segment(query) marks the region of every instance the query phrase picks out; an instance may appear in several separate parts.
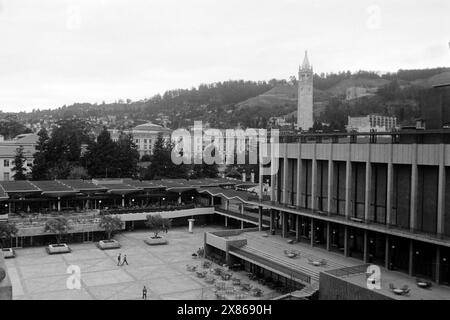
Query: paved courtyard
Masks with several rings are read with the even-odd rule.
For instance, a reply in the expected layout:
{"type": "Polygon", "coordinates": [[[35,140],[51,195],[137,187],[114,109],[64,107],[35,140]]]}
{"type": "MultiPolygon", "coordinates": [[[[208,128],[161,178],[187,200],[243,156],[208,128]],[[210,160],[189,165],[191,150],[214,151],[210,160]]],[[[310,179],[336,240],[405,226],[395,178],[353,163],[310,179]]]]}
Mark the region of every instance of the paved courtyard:
{"type": "MultiPolygon", "coordinates": [[[[218,230],[213,227],[196,227],[193,234],[188,233],[186,228],[178,228],[170,230],[168,234],[164,234],[169,241],[169,245],[155,246],[149,246],[142,241],[152,233],[145,231],[140,231],[121,233],[114,238],[123,246],[119,249],[102,251],[96,247],[94,243],[70,244],[72,252],[67,254],[48,255],[43,247],[26,248],[17,250],[17,258],[5,260],[12,283],[14,299],[97,299],[101,300],[110,299],[141,299],[143,285],[147,287],[147,299],[215,299],[214,286],[206,284],[203,279],[197,278],[195,274],[186,270],[186,265],[201,265],[201,259],[193,259],[192,255],[199,247],[203,246],[203,234],[207,231],[218,230]],[[81,271],[81,289],[68,289],[66,283],[69,276],[66,269],[71,265],[79,266],[81,271]],[[129,265],[117,266],[117,257],[119,253],[126,254],[129,265]]],[[[249,282],[245,272],[234,272],[233,276],[249,282]]],[[[274,293],[252,281],[253,286],[262,288],[266,296],[274,293]]]]}

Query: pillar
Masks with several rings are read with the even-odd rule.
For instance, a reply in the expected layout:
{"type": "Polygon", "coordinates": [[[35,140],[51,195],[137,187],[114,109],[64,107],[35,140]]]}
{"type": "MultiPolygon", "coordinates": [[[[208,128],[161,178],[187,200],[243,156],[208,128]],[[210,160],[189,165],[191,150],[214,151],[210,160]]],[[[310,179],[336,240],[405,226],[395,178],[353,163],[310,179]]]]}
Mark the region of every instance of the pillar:
{"type": "Polygon", "coordinates": [[[58,212],[61,211],[61,200],[59,196],[57,199],[57,208],[58,212]]]}
{"type": "Polygon", "coordinates": [[[363,254],[363,260],[366,264],[368,261],[368,231],[366,230],[364,230],[363,254]]]}
{"type": "Polygon", "coordinates": [[[328,164],[328,176],[327,197],[327,205],[326,209],[328,213],[332,211],[332,206],[333,186],[333,181],[334,175],[333,168],[334,170],[333,161],[333,143],[330,144],[330,146],[328,164]]]}
{"type": "Polygon", "coordinates": [[[417,200],[417,194],[418,176],[417,153],[417,144],[413,144],[413,149],[411,163],[412,163],[411,178],[411,186],[410,219],[410,229],[415,229],[416,227],[416,222],[417,200]]]}
{"type": "Polygon", "coordinates": [[[439,144],[439,163],[438,186],[438,192],[437,215],[437,231],[438,235],[444,234],[445,232],[444,228],[445,224],[445,187],[446,183],[445,160],[445,148],[444,144],[439,144]]]}
{"type": "MultiPolygon", "coordinates": [[[[271,201],[276,201],[276,189],[275,191],[276,184],[276,174],[272,174],[274,175],[271,175],[271,201]]],[[[273,158],[272,161],[275,161],[273,158]]]]}
{"type": "Polygon", "coordinates": [[[296,241],[300,241],[300,216],[298,215],[296,215],[296,241]]]}
{"type": "Polygon", "coordinates": [[[259,206],[258,209],[258,227],[259,231],[261,231],[263,226],[263,211],[262,206],[259,206]]]}
{"type": "Polygon", "coordinates": [[[263,169],[262,165],[260,165],[259,172],[259,198],[261,202],[263,200],[264,192],[264,182],[263,169]]]}
{"type": "Polygon", "coordinates": [[[244,229],[244,221],[241,220],[241,229],[244,229]]]}
{"type": "Polygon", "coordinates": [[[280,212],[281,214],[281,222],[282,232],[282,236],[283,238],[287,237],[287,213],[285,212],[280,212]]]}
{"type": "Polygon", "coordinates": [[[122,207],[125,207],[125,196],[126,195],[122,194],[122,207]]]}
{"type": "Polygon", "coordinates": [[[390,246],[389,235],[386,234],[385,239],[385,268],[388,269],[389,269],[390,259],[390,246]]]}
{"type": "Polygon", "coordinates": [[[314,246],[315,242],[315,227],[314,220],[315,219],[311,218],[311,222],[310,226],[311,230],[311,233],[310,238],[311,236],[310,242],[311,246],[314,246]]]}
{"type": "Polygon", "coordinates": [[[211,195],[211,206],[214,206],[214,197],[215,196],[211,195]]]}
{"type": "Polygon", "coordinates": [[[225,200],[225,210],[227,210],[228,212],[229,208],[229,200],[227,200],[229,199],[225,200]]]}
{"type": "Polygon", "coordinates": [[[371,191],[371,180],[372,176],[371,159],[371,145],[373,144],[368,144],[367,147],[367,158],[366,162],[365,179],[365,199],[364,220],[367,221],[369,220],[370,209],[371,191]]]}
{"type": "Polygon", "coordinates": [[[315,141],[313,151],[312,165],[312,169],[311,180],[312,178],[311,185],[311,191],[312,209],[314,210],[318,208],[317,193],[317,164],[316,155],[317,145],[315,141]]]}
{"type": "Polygon", "coordinates": [[[275,228],[274,223],[275,217],[274,210],[272,209],[270,209],[270,231],[274,230],[275,228]]]}
{"type": "Polygon", "coordinates": [[[287,193],[288,185],[288,164],[287,151],[287,147],[286,150],[284,157],[283,164],[284,162],[283,169],[283,192],[282,203],[284,204],[288,204],[288,191],[287,193]]]}
{"type": "Polygon", "coordinates": [[[227,216],[223,217],[225,218],[225,227],[228,227],[228,217],[227,216]]]}
{"type": "Polygon", "coordinates": [[[345,213],[346,217],[350,217],[351,213],[351,175],[352,171],[351,160],[351,144],[348,144],[348,158],[346,162],[346,173],[345,194],[345,213]]]}
{"type": "Polygon", "coordinates": [[[297,193],[296,204],[297,206],[301,206],[301,197],[302,187],[301,182],[302,172],[302,168],[301,149],[301,144],[299,144],[299,154],[297,160],[297,193]]]}
{"type": "Polygon", "coordinates": [[[326,225],[326,236],[327,234],[326,243],[326,250],[330,251],[331,241],[331,229],[330,222],[327,222],[326,225]]]}
{"type": "Polygon", "coordinates": [[[393,165],[391,161],[389,164],[388,162],[387,173],[387,189],[386,210],[386,224],[389,225],[391,224],[392,209],[393,193],[393,165]]]}
{"type": "Polygon", "coordinates": [[[409,248],[409,266],[408,272],[409,276],[412,276],[413,274],[413,268],[414,254],[414,250],[413,241],[411,238],[409,248]]]}
{"type": "Polygon", "coordinates": [[[440,252],[440,248],[438,245],[436,248],[436,256],[435,273],[435,282],[438,284],[440,284],[440,265],[441,261],[440,252]]]}
{"type": "Polygon", "coordinates": [[[178,200],[178,204],[181,204],[182,202],[181,193],[179,193],[178,200]]]}
{"type": "Polygon", "coordinates": [[[188,219],[189,225],[189,233],[193,233],[193,231],[194,223],[195,219],[188,219]]]}
{"type": "Polygon", "coordinates": [[[348,257],[348,226],[345,226],[344,231],[344,256],[348,257]]]}

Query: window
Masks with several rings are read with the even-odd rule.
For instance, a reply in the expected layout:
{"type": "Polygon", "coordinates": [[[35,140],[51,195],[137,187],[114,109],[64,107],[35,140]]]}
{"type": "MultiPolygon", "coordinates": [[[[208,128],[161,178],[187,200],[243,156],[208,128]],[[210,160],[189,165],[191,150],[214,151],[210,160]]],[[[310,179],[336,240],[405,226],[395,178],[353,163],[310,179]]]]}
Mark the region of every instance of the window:
{"type": "Polygon", "coordinates": [[[4,180],[5,181],[9,181],[10,173],[4,173],[3,181],[4,180]]]}
{"type": "Polygon", "coordinates": [[[10,165],[10,161],[8,160],[4,160],[4,167],[9,167],[10,165]]]}

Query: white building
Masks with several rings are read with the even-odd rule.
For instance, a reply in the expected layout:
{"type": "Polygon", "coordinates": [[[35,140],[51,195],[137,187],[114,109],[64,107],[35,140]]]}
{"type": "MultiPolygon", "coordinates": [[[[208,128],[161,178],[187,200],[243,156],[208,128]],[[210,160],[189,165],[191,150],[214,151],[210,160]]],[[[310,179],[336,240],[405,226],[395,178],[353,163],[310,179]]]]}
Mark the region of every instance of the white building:
{"type": "MultiPolygon", "coordinates": [[[[138,150],[141,157],[145,155],[150,155],[153,153],[154,145],[157,139],[159,133],[162,133],[165,139],[170,139],[171,130],[162,126],[148,122],[149,123],[142,124],[135,127],[130,130],[124,130],[123,132],[127,134],[131,134],[133,138],[138,150]]],[[[120,131],[115,129],[116,130],[109,130],[113,141],[117,141],[120,135],[120,131]]]]}
{"type": "Polygon", "coordinates": [[[348,124],[346,128],[348,132],[352,131],[363,132],[369,132],[372,130],[379,132],[386,132],[391,131],[397,128],[397,119],[398,118],[394,117],[375,115],[369,115],[361,117],[352,117],[348,116],[348,124]]]}
{"type": "Polygon", "coordinates": [[[0,180],[5,181],[13,180],[14,172],[12,170],[14,166],[14,158],[16,154],[17,149],[22,146],[24,154],[26,160],[23,166],[27,169],[27,173],[30,173],[33,163],[33,156],[35,152],[35,147],[37,142],[39,138],[36,134],[22,134],[17,136],[12,140],[3,140],[3,136],[0,136],[0,180]]]}

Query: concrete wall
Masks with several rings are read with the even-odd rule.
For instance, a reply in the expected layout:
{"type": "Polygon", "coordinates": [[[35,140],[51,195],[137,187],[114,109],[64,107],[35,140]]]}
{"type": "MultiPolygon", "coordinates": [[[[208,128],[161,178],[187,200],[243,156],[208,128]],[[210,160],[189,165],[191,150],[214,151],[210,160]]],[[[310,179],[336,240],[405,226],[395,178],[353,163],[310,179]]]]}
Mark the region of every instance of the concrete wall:
{"type": "Polygon", "coordinates": [[[12,287],[10,279],[4,262],[4,258],[0,252],[0,268],[4,269],[6,272],[6,276],[0,284],[0,300],[12,300],[12,287]]]}
{"type": "Polygon", "coordinates": [[[333,276],[324,272],[321,272],[319,278],[319,300],[393,300],[389,297],[379,293],[375,290],[371,290],[348,282],[344,279],[333,276]]]}

